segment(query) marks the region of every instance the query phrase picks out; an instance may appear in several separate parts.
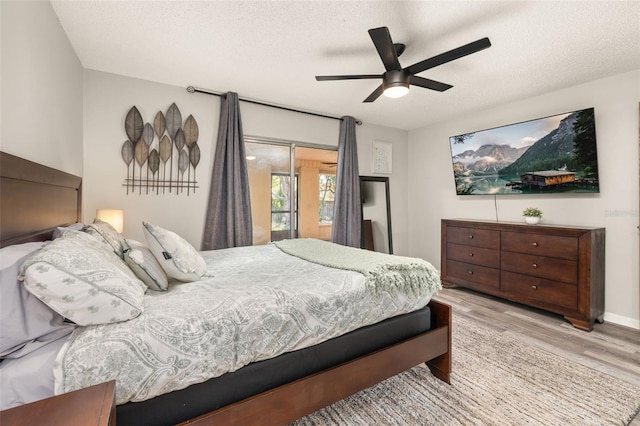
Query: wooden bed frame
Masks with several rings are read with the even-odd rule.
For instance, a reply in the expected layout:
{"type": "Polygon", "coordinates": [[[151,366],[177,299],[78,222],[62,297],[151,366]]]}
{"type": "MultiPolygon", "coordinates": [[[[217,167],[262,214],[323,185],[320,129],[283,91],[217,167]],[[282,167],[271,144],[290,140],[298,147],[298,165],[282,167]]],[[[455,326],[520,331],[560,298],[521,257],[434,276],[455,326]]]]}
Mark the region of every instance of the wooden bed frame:
{"type": "MultiPolygon", "coordinates": [[[[409,339],[355,359],[278,387],[182,423],[194,425],[223,425],[232,424],[251,425],[286,424],[424,362],[436,377],[448,383],[451,369],[451,306],[432,300],[429,305],[432,312],[432,329],[409,339]]],[[[32,241],[42,241],[50,238],[56,226],[64,226],[81,221],[81,178],[0,151],[0,247],[32,241]]]]}
{"type": "Polygon", "coordinates": [[[1,199],[0,210],[0,247],[32,241],[43,241],[51,238],[52,233],[56,226],[64,226],[81,221],[81,178],[73,175],[35,163],[0,151],[0,195],[1,199]]]}

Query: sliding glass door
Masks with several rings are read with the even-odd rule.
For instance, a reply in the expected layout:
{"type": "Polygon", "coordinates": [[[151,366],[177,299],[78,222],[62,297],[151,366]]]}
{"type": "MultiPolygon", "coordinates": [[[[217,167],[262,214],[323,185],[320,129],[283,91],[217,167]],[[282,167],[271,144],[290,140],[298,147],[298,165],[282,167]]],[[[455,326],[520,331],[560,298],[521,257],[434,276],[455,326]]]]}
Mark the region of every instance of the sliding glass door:
{"type": "Polygon", "coordinates": [[[251,205],[253,224],[253,237],[254,245],[262,245],[274,240],[286,238],[295,238],[296,225],[295,208],[295,185],[291,186],[293,146],[281,144],[272,144],[261,142],[245,142],[250,189],[251,205]]]}
{"type": "Polygon", "coordinates": [[[250,188],[254,234],[254,245],[260,245],[287,238],[314,238],[330,240],[335,190],[335,171],[337,160],[337,151],[329,146],[328,149],[305,145],[301,146],[296,142],[266,140],[248,137],[245,140],[250,188]]]}

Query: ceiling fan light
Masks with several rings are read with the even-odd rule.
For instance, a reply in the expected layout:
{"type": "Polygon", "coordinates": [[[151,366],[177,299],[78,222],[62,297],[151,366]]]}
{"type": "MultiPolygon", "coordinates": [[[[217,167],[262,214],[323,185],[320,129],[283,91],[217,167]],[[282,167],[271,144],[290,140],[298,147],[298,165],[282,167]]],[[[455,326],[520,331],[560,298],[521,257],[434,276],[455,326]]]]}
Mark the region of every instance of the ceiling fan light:
{"type": "Polygon", "coordinates": [[[409,85],[401,82],[393,83],[386,86],[383,93],[386,97],[393,98],[398,98],[406,95],[409,91],[409,85]]]}

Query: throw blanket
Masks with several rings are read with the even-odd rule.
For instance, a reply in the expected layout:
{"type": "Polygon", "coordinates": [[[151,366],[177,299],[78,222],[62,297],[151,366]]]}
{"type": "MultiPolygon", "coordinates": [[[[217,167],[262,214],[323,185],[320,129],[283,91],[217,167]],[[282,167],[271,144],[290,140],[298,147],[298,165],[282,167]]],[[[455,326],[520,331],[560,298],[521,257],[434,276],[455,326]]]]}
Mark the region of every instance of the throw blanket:
{"type": "Polygon", "coordinates": [[[428,262],[422,259],[392,255],[356,248],[344,246],[316,239],[292,239],[273,242],[276,246],[286,253],[308,261],[329,267],[358,272],[364,275],[367,279],[367,285],[374,291],[393,286],[404,293],[417,296],[427,290],[434,293],[442,288],[437,270],[428,262]]]}

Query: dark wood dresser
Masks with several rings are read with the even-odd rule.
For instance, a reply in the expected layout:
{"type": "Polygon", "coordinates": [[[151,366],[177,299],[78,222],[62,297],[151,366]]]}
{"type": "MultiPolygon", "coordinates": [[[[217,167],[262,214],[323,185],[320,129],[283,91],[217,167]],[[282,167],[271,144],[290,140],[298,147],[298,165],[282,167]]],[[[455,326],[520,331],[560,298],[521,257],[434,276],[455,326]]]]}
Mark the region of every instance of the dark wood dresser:
{"type": "Polygon", "coordinates": [[[605,228],[596,228],[517,224],[518,223],[443,219],[442,223],[441,242],[441,279],[445,287],[461,286],[553,312],[561,314],[577,328],[590,331],[596,320],[602,323],[604,311],[605,228]]]}

